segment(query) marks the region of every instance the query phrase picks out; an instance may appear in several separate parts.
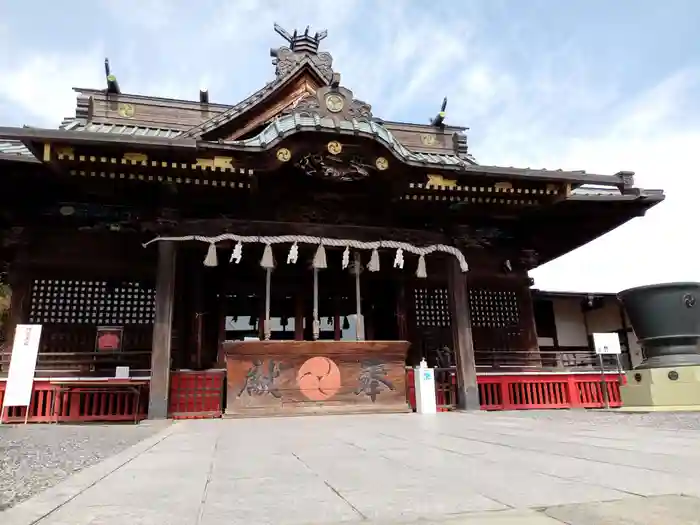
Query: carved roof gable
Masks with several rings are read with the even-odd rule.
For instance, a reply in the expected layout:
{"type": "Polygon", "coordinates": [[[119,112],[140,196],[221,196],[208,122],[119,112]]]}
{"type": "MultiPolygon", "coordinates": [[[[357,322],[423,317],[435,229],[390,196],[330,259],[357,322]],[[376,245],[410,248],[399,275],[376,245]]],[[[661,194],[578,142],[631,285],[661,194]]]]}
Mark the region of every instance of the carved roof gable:
{"type": "Polygon", "coordinates": [[[319,88],[312,94],[308,94],[296,101],[281,112],[278,116],[283,116],[295,113],[304,116],[330,117],[334,120],[372,120],[371,106],[367,103],[354,98],[351,90],[338,85],[340,78],[339,74],[335,74],[331,85],[319,88]]]}
{"type": "MultiPolygon", "coordinates": [[[[292,35],[275,23],[275,31],[288,42],[290,46],[282,46],[270,51],[272,62],[275,67],[275,79],[262,88],[228,110],[205,121],[183,132],[179,138],[200,138],[206,135],[212,135],[220,128],[225,128],[229,133],[223,132],[223,136],[230,135],[231,124],[245,115],[249,116],[246,120],[255,120],[250,117],[251,112],[262,114],[284,89],[302,77],[309,77],[306,83],[315,87],[331,84],[333,79],[332,56],[327,52],[318,52],[319,43],[328,35],[326,31],[310,35],[308,28],[301,34],[295,31],[292,35]]],[[[299,98],[299,93],[294,93],[290,103],[299,98]]]]}

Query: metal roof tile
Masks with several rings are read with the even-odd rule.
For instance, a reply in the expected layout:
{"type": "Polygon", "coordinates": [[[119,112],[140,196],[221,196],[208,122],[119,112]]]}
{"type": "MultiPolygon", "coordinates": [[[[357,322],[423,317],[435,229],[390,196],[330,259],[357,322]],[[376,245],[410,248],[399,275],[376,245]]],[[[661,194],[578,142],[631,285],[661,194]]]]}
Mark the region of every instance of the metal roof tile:
{"type": "Polygon", "coordinates": [[[257,135],[248,139],[225,142],[231,145],[246,147],[262,147],[282,137],[292,130],[303,130],[324,129],[328,131],[341,131],[357,133],[363,133],[376,137],[399,156],[407,160],[423,164],[446,165],[454,166],[471,165],[471,162],[456,155],[412,152],[399,142],[391,132],[381,124],[375,121],[354,120],[337,120],[328,116],[321,117],[317,115],[308,116],[297,113],[293,113],[276,118],[257,135]]]}
{"type": "MultiPolygon", "coordinates": [[[[92,123],[82,119],[70,118],[63,121],[59,127],[60,130],[96,133],[101,133],[127,135],[150,137],[173,138],[181,131],[167,128],[156,128],[134,125],[132,126],[128,125],[104,123],[92,123]]],[[[15,155],[22,158],[34,158],[34,156],[26,146],[19,141],[15,140],[7,140],[5,141],[0,141],[0,154],[6,157],[15,155]]]]}
{"type": "Polygon", "coordinates": [[[610,195],[617,196],[622,195],[621,191],[618,188],[597,186],[591,185],[583,185],[571,191],[572,196],[573,195],[605,196],[610,195]]]}
{"type": "Polygon", "coordinates": [[[19,141],[2,141],[0,144],[0,154],[9,155],[26,156],[33,157],[32,153],[19,141]]]}
{"type": "Polygon", "coordinates": [[[171,138],[180,133],[180,131],[168,128],[152,127],[135,125],[131,125],[104,123],[93,123],[77,120],[68,123],[68,127],[64,127],[61,129],[68,129],[72,131],[80,131],[96,133],[102,133],[126,135],[171,138]]]}

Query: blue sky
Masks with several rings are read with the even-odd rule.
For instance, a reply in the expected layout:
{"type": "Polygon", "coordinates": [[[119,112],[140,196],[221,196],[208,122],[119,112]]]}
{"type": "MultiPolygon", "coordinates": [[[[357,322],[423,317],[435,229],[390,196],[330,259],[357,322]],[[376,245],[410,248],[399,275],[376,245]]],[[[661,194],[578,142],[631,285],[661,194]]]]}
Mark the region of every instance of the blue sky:
{"type": "Polygon", "coordinates": [[[469,127],[470,150],[480,163],[584,170],[601,173],[634,170],[638,186],[665,189],[668,200],[643,217],[533,272],[537,288],[613,292],[632,285],[681,279],[700,280],[699,256],[692,237],[700,185],[700,170],[693,155],[700,145],[700,2],[689,0],[512,0],[368,1],[186,0],[37,1],[0,0],[0,125],[54,126],[74,112],[74,87],[104,87],[103,59],[108,55],[123,91],[195,99],[201,86],[207,86],[214,102],[234,103],[269,81],[274,75],[268,52],[284,42],[272,30],[273,21],[290,30],[311,25],[312,30],[329,29],[323,48],[333,54],[335,70],[341,72],[344,84],[373,106],[374,114],[387,119],[424,122],[433,116],[444,95],[449,97],[448,122],[469,127]]]}

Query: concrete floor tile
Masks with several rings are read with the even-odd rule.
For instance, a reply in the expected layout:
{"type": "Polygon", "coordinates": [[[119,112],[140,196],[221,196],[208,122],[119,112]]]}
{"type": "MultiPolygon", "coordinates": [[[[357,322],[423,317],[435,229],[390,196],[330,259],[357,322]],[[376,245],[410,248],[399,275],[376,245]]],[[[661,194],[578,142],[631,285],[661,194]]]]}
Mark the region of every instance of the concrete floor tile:
{"type": "Polygon", "coordinates": [[[427,492],[420,488],[410,487],[380,491],[340,491],[343,498],[370,520],[395,519],[428,519],[440,515],[481,511],[503,510],[509,508],[479,494],[466,491],[440,492],[427,492]]]}
{"type": "Polygon", "coordinates": [[[570,525],[685,525],[700,525],[700,499],[681,496],[656,496],[658,497],[628,499],[614,502],[590,503],[557,507],[546,509],[545,514],[570,525]]]}
{"type": "MultiPolygon", "coordinates": [[[[422,519],[421,523],[512,525],[588,524],[621,523],[653,525],[648,516],[672,516],[657,523],[700,523],[700,511],[694,498],[668,495],[679,493],[700,496],[700,457],[692,446],[700,437],[700,431],[687,430],[676,437],[669,431],[634,424],[633,418],[594,425],[591,414],[454,414],[426,418],[416,415],[319,417],[181,422],[167,438],[104,473],[94,486],[76,491],[54,489],[57,498],[28,500],[25,507],[5,516],[34,516],[50,509],[48,504],[64,505],[36,525],[143,524],[201,525],[236,524],[302,525],[365,522],[385,525],[422,519]],[[547,508],[547,515],[529,509],[547,508]],[[653,496],[645,499],[634,494],[653,496]]],[[[7,519],[0,513],[2,525],[29,525],[30,521],[7,519]]]]}

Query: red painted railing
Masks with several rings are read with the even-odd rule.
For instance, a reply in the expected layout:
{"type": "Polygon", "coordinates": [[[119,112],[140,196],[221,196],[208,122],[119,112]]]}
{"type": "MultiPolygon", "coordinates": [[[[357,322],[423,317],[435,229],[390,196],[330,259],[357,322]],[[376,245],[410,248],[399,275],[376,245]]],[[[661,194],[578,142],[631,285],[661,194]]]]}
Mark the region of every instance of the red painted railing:
{"type": "MultiPolygon", "coordinates": [[[[604,399],[600,373],[544,373],[533,374],[481,375],[477,377],[481,408],[485,410],[516,410],[539,409],[585,408],[604,408],[604,399]]],[[[439,412],[456,408],[457,383],[456,372],[436,369],[436,399],[439,412]]],[[[619,375],[615,374],[606,374],[606,384],[610,408],[622,406],[620,391],[619,375]]],[[[411,407],[415,409],[414,371],[407,368],[407,399],[411,407]]]]}
{"type": "MultiPolygon", "coordinates": [[[[59,383],[39,380],[34,382],[32,398],[28,414],[26,407],[8,407],[2,415],[2,423],[21,423],[25,421],[33,423],[65,422],[69,423],[136,421],[147,418],[148,388],[144,385],[140,395],[136,395],[136,389],[110,389],[108,380],[96,387],[96,382],[90,382],[90,386],[83,388],[74,384],[68,390],[59,383]]],[[[225,384],[225,370],[211,370],[202,372],[186,371],[172,371],[169,401],[169,415],[176,419],[221,417],[223,409],[223,396],[225,384]]],[[[3,400],[6,382],[0,380],[0,408],[3,400]]]]}
{"type": "Polygon", "coordinates": [[[175,419],[212,418],[221,417],[223,410],[223,399],[225,380],[225,370],[208,370],[204,371],[171,371],[171,379],[169,399],[169,416],[175,419]]]}
{"type": "MultiPolygon", "coordinates": [[[[62,390],[60,385],[44,381],[35,381],[28,416],[26,407],[7,407],[2,416],[2,423],[21,423],[25,421],[34,423],[65,422],[70,423],[136,421],[146,418],[147,388],[143,388],[142,393],[139,397],[135,391],[109,391],[107,381],[101,392],[94,388],[82,390],[73,386],[69,391],[62,390]]],[[[6,384],[3,380],[0,384],[0,407],[2,404],[6,384]]]]}

